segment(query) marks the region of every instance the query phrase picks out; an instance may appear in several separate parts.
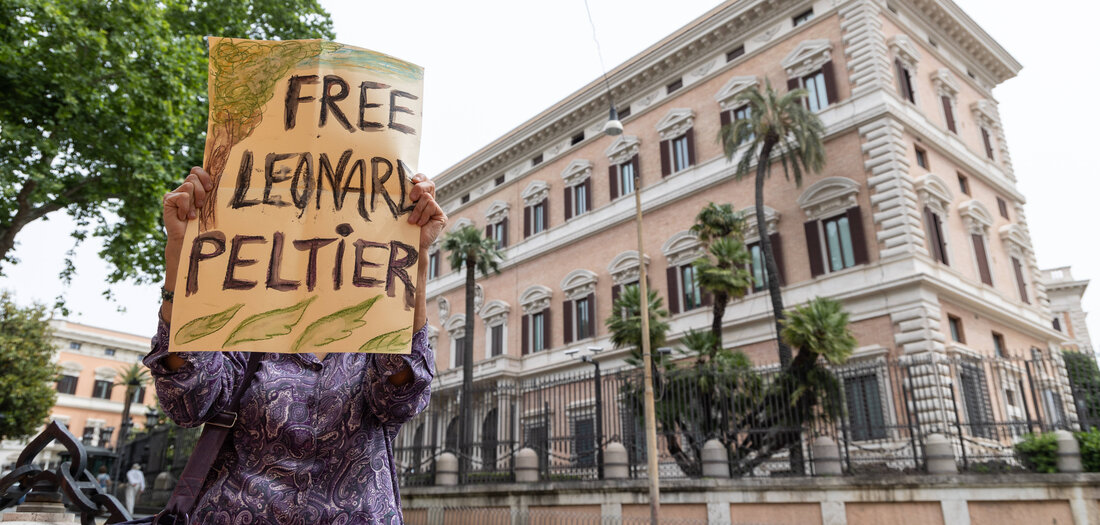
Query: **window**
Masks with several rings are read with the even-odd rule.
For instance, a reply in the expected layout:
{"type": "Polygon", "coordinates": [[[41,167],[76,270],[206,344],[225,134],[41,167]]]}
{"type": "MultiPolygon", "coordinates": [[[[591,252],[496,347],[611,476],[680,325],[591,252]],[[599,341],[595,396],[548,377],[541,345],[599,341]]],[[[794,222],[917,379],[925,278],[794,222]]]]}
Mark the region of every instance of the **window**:
{"type": "Polygon", "coordinates": [[[669,304],[670,312],[676,314],[698,308],[709,302],[709,298],[700,287],[694,266],[690,262],[676,266],[668,267],[666,276],[668,280],[669,304]]]}
{"type": "Polygon", "coordinates": [[[104,351],[104,355],[107,356],[115,356],[116,354],[116,349],[112,348],[105,348],[104,351]]]}
{"type": "Polygon", "coordinates": [[[594,292],[582,297],[564,302],[564,316],[563,331],[565,344],[595,336],[595,313],[594,305],[595,297],[594,292]]]}
{"type": "Polygon", "coordinates": [[[979,365],[972,363],[959,363],[959,386],[962,396],[967,419],[967,425],[971,435],[989,438],[994,438],[994,433],[992,413],[990,406],[987,382],[982,369],[979,365]]]}
{"type": "Polygon", "coordinates": [[[691,162],[689,152],[689,137],[685,135],[672,140],[673,162],[673,172],[680,171],[690,166],[691,162]]]}
{"type": "Polygon", "coordinates": [[[953,107],[953,101],[951,97],[947,95],[942,95],[941,100],[945,121],[946,128],[953,133],[958,133],[956,126],[953,107]]]}
{"type": "Polygon", "coordinates": [[[69,347],[70,349],[75,350],[80,350],[82,346],[81,342],[77,342],[73,341],[74,342],[70,342],[69,347]]]}
{"type": "Polygon", "coordinates": [[[942,226],[942,221],[939,214],[933,211],[930,207],[926,206],[924,209],[926,225],[928,232],[928,237],[932,255],[934,259],[943,264],[949,265],[949,261],[944,234],[942,226]]]}
{"type": "MultiPolygon", "coordinates": [[[[752,277],[752,289],[754,292],[766,289],[768,284],[764,253],[763,248],[760,242],[756,241],[748,244],[747,249],[750,255],[749,271],[752,277]]],[[[776,264],[777,270],[777,275],[780,285],[784,284],[782,252],[779,233],[773,233],[769,235],[769,241],[776,264]]]]}
{"type": "Polygon", "coordinates": [[[1010,219],[1006,201],[1002,198],[998,196],[996,199],[1000,215],[1006,219],[1010,219]]]}
{"type": "Polygon", "coordinates": [[[662,176],[667,176],[673,173],[679,172],[693,165],[694,161],[693,129],[689,128],[684,134],[674,138],[661,141],[660,146],[660,152],[662,168],[662,176]]]}
{"type": "Polygon", "coordinates": [[[519,301],[522,307],[523,315],[521,319],[521,353],[524,355],[541,351],[550,348],[551,340],[550,336],[551,316],[550,304],[553,293],[550,288],[540,285],[532,285],[520,294],[519,301]]]}
{"type": "Polygon", "coordinates": [[[666,94],[670,94],[678,90],[683,87],[683,82],[682,77],[672,82],[666,86],[666,94]]]}
{"type": "Polygon", "coordinates": [[[619,108],[617,112],[620,120],[624,120],[631,115],[631,106],[627,106],[623,108],[619,108]]]}
{"type": "Polygon", "coordinates": [[[635,136],[621,135],[605,152],[608,159],[609,193],[609,198],[613,201],[623,195],[631,193],[635,190],[634,178],[641,175],[639,162],[640,158],[641,141],[635,136]]]}
{"type": "Polygon", "coordinates": [[[838,100],[833,63],[830,58],[833,51],[833,43],[827,39],[804,40],[780,62],[787,76],[788,91],[792,91],[799,88],[804,88],[808,94],[805,100],[806,107],[812,111],[817,112],[838,100]]]}
{"type": "Polygon", "coordinates": [[[543,161],[543,154],[540,153],[533,158],[532,159],[532,166],[535,166],[542,163],[543,161]]]}
{"type": "Polygon", "coordinates": [[[132,403],[143,404],[144,402],[146,391],[146,386],[141,386],[133,391],[132,403]]]}
{"type": "Polygon", "coordinates": [[[993,285],[989,266],[988,257],[985,246],[984,235],[977,233],[972,233],[972,242],[975,258],[979,272],[979,276],[982,282],[987,285],[993,285]]]}
{"type": "Polygon", "coordinates": [[[508,245],[507,226],[508,220],[505,218],[497,222],[486,226],[486,237],[496,241],[497,248],[504,248],[508,245]]]}
{"type": "Polygon", "coordinates": [[[861,186],[858,182],[844,177],[829,177],[814,183],[796,200],[810,220],[804,223],[804,229],[811,274],[813,278],[829,272],[834,272],[869,262],[862,215],[857,196],[861,186]]]}
{"type": "Polygon", "coordinates": [[[961,319],[955,316],[949,315],[948,318],[950,333],[952,340],[959,343],[965,344],[965,338],[961,319]]]}
{"type": "Polygon", "coordinates": [[[64,394],[75,394],[78,380],[78,376],[68,375],[61,375],[56,385],[57,392],[64,394]]]}
{"type": "Polygon", "coordinates": [[[897,76],[899,91],[901,98],[911,103],[915,103],[915,89],[913,85],[910,67],[903,63],[900,58],[895,58],[895,68],[897,76]]]}
{"type": "Polygon", "coordinates": [[[796,27],[810,20],[814,17],[813,9],[809,9],[792,17],[793,26],[796,27]]]}
{"type": "Polygon", "coordinates": [[[523,230],[524,239],[549,228],[548,204],[549,186],[545,181],[532,181],[521,193],[524,205],[523,230]]]}
{"type": "Polygon", "coordinates": [[[544,231],[547,227],[546,212],[547,214],[547,204],[545,200],[531,207],[530,206],[532,219],[531,232],[533,234],[544,231]]]}
{"type": "Polygon", "coordinates": [[[745,51],[744,45],[740,45],[735,48],[731,50],[726,53],[726,61],[730,62],[744,55],[745,51]]]}
{"type": "Polygon", "coordinates": [[[828,106],[828,90],[825,84],[825,74],[820,70],[802,78],[802,86],[808,93],[806,100],[807,105],[811,112],[817,112],[828,106]]]}
{"type": "Polygon", "coordinates": [[[596,467],[596,451],[595,418],[593,414],[587,414],[582,416],[572,418],[573,436],[574,466],[585,468],[596,467]]]}
{"type": "Polygon", "coordinates": [[[541,351],[547,348],[548,331],[546,325],[546,317],[545,312],[540,312],[530,315],[530,339],[528,347],[532,353],[541,351]]]}
{"type": "Polygon", "coordinates": [[[490,357],[502,355],[504,346],[503,339],[504,325],[497,325],[490,327],[490,336],[491,342],[490,353],[490,357]]]}
{"type": "Polygon", "coordinates": [[[635,163],[637,163],[633,160],[618,165],[619,170],[618,185],[620,189],[620,195],[625,195],[634,192],[635,163]]]}
{"type": "Polygon", "coordinates": [[[570,145],[574,145],[578,144],[584,140],[585,136],[584,131],[581,131],[571,137],[570,145]]]}
{"type": "Polygon", "coordinates": [[[990,134],[987,128],[983,126],[980,130],[982,137],[985,153],[989,160],[995,160],[994,155],[991,138],[990,134]]]}
{"type": "Polygon", "coordinates": [[[439,276],[440,256],[438,252],[434,252],[429,255],[428,279],[434,279],[439,276]]]}
{"type": "Polygon", "coordinates": [[[916,160],[919,167],[923,168],[927,170],[929,167],[926,151],[919,147],[915,147],[916,160]]]}
{"type": "Polygon", "coordinates": [[[883,406],[880,395],[878,377],[875,372],[844,378],[844,386],[850,426],[853,440],[881,439],[886,437],[886,430],[883,412],[883,406]]]}
{"type": "Polygon", "coordinates": [[[830,271],[838,271],[855,265],[855,258],[849,220],[846,214],[822,221],[826,252],[826,258],[830,271]]]}
{"type": "Polygon", "coordinates": [[[460,203],[463,204],[468,203],[470,200],[470,194],[468,193],[463,195],[462,195],[460,199],[460,203]]]}
{"type": "Polygon", "coordinates": [[[958,176],[958,181],[960,190],[963,194],[970,195],[970,191],[968,182],[968,178],[964,175],[960,173],[958,176]]]}
{"type": "Polygon", "coordinates": [[[103,380],[95,380],[93,387],[92,397],[103,399],[110,399],[113,386],[111,381],[103,380]]]}
{"type": "Polygon", "coordinates": [[[1027,284],[1025,278],[1022,264],[1019,258],[1012,255],[1011,260],[1018,287],[1018,291],[1021,301],[1026,304],[1030,304],[1027,292],[1027,284]]]}
{"type": "Polygon", "coordinates": [[[505,181],[505,175],[501,175],[497,176],[494,181],[494,184],[497,186],[502,185],[505,181]]]}
{"type": "Polygon", "coordinates": [[[455,354],[454,358],[455,368],[459,368],[464,366],[465,358],[465,336],[461,336],[454,339],[454,344],[455,354]]]}
{"type": "Polygon", "coordinates": [[[575,216],[583,214],[588,212],[591,206],[590,179],[587,179],[582,182],[565,188],[565,219],[568,220],[575,216]]]}
{"type": "Polygon", "coordinates": [[[996,357],[1006,357],[1005,344],[1003,335],[993,331],[992,336],[995,353],[996,357]]]}
{"type": "Polygon", "coordinates": [[[1052,328],[1060,332],[1062,331],[1061,321],[1059,317],[1054,317],[1052,320],[1052,328]]]}

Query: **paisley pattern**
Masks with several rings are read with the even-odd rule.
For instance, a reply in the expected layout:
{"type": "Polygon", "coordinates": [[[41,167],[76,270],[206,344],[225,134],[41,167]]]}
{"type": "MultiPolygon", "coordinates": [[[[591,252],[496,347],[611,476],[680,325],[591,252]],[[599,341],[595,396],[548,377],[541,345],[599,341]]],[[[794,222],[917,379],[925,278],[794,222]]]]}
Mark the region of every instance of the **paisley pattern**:
{"type": "MultiPolygon", "coordinates": [[[[414,334],[410,355],[331,353],[321,362],[312,354],[266,354],[241,403],[231,442],[223,449],[191,518],[191,524],[233,525],[242,524],[315,525],[402,524],[392,444],[400,426],[427,407],[434,370],[434,358],[425,327],[414,334]],[[408,366],[414,378],[397,388],[387,378],[408,366]]],[[[169,326],[162,321],[144,363],[151,369],[161,405],[174,422],[185,427],[199,426],[226,405],[245,368],[246,352],[190,352],[177,354],[187,362],[172,373],[161,362],[168,354],[169,326]]]]}

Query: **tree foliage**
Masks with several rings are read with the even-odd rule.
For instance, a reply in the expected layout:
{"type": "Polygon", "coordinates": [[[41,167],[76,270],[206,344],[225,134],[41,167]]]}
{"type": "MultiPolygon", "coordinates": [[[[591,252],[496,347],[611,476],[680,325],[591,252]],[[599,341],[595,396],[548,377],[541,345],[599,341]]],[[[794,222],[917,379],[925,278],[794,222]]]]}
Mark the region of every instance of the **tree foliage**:
{"type": "Polygon", "coordinates": [[[55,402],[56,394],[53,384],[57,379],[58,370],[52,361],[53,349],[47,311],[43,306],[18,307],[7,292],[0,292],[0,439],[18,439],[30,436],[44,424],[55,402]]]}
{"type": "MultiPolygon", "coordinates": [[[[110,265],[109,283],[130,279],[146,282],[160,278],[164,237],[159,224],[162,194],[180,181],[190,167],[202,163],[207,117],[207,62],[203,35],[269,39],[333,38],[331,19],[316,0],[165,0],[158,2],[106,2],[99,0],[0,0],[0,89],[6,97],[0,113],[0,269],[12,262],[17,236],[26,225],[62,209],[79,225],[72,235],[77,243],[91,235],[103,238],[102,258],[110,265]]],[[[70,260],[64,275],[71,278],[74,270],[70,260]]]]}

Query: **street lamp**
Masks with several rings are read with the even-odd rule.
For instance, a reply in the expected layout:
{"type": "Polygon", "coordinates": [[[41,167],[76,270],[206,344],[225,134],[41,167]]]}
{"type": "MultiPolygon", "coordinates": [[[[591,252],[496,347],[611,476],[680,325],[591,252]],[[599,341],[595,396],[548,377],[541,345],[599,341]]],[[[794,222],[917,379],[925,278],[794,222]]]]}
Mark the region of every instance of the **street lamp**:
{"type": "Polygon", "coordinates": [[[159,424],[159,420],[160,412],[156,407],[151,405],[147,407],[146,414],[146,428],[150,429],[154,427],[159,424]]]}
{"type": "Polygon", "coordinates": [[[581,361],[593,365],[595,370],[594,375],[595,414],[596,452],[597,474],[600,480],[604,479],[603,435],[602,414],[603,399],[602,398],[602,377],[599,362],[595,360],[595,355],[603,351],[603,347],[590,346],[586,348],[589,354],[579,355],[577,348],[564,352],[571,357],[578,357],[581,361]]]}

